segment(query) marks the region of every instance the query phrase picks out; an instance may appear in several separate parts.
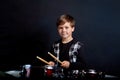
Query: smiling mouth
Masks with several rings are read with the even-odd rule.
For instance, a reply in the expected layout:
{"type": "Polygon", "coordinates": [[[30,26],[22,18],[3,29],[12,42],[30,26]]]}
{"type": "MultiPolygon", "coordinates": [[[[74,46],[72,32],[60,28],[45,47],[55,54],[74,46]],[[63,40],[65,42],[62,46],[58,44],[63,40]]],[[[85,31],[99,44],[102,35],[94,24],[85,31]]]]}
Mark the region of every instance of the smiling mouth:
{"type": "Polygon", "coordinates": [[[62,36],[66,36],[66,34],[62,34],[62,36]]]}

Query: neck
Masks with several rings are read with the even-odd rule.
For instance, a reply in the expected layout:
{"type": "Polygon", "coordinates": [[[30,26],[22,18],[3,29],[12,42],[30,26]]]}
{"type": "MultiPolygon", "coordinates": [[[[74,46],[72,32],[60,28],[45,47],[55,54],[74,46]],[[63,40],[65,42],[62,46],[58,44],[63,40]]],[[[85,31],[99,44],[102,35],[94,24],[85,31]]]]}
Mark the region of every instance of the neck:
{"type": "Polygon", "coordinates": [[[62,39],[62,43],[67,43],[73,40],[73,38],[71,36],[70,38],[64,39],[62,39]]]}

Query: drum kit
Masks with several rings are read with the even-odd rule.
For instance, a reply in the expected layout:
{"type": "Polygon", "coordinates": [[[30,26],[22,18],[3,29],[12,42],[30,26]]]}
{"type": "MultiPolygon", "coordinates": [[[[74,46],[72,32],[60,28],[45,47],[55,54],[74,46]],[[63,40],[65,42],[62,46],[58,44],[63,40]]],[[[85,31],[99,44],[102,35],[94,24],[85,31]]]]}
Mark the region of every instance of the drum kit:
{"type": "MultiPolygon", "coordinates": [[[[48,62],[40,57],[39,56],[35,57],[37,58],[43,62],[47,64],[48,65],[46,65],[42,68],[44,68],[44,76],[47,77],[62,78],[70,78],[71,80],[71,78],[75,79],[82,78],[88,78],[91,79],[89,78],[93,79],[104,78],[104,73],[100,71],[96,71],[95,69],[79,70],[72,70],[68,71],[67,75],[64,74],[64,69],[60,67],[56,66],[50,66],[48,62]]],[[[60,63],[62,63],[59,59],[49,52],[47,53],[53,58],[60,63]]]]}
{"type": "Polygon", "coordinates": [[[86,80],[90,79],[92,80],[96,79],[94,80],[99,79],[103,79],[105,77],[105,73],[101,72],[102,71],[97,71],[94,69],[80,70],[72,70],[68,71],[67,76],[64,72],[64,69],[59,67],[60,68],[56,67],[50,66],[49,65],[45,65],[44,68],[44,76],[49,78],[50,77],[61,79],[67,78],[68,79],[88,79],[86,80]]]}
{"type": "MultiPolygon", "coordinates": [[[[70,80],[76,79],[79,80],[77,79],[82,80],[100,80],[108,78],[116,78],[120,79],[119,78],[115,76],[107,75],[103,72],[95,70],[96,69],[90,69],[76,70],[78,69],[69,70],[69,68],[66,72],[66,69],[63,68],[56,65],[54,66],[49,65],[49,62],[48,62],[42,58],[38,56],[36,58],[40,60],[45,63],[47,64],[43,66],[33,66],[30,64],[25,64],[20,67],[20,70],[14,70],[6,71],[5,74],[8,74],[14,77],[22,79],[21,78],[23,79],[21,80],[37,80],[42,78],[42,79],[44,78],[46,80],[50,79],[51,80],[52,77],[52,80],[57,80],[55,79],[60,80],[58,79],[62,80],[61,79],[67,80],[71,79],[70,80]]],[[[50,56],[54,58],[54,59],[60,63],[62,62],[55,57],[55,56],[50,53],[49,54],[50,56]]]]}

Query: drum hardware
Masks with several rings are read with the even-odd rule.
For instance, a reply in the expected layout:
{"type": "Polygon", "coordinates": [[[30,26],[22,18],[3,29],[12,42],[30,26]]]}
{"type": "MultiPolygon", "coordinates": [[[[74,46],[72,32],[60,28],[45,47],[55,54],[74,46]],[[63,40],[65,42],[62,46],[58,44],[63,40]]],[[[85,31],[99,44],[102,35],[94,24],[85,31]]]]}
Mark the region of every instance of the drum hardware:
{"type": "Polygon", "coordinates": [[[31,73],[31,65],[30,64],[26,64],[22,66],[21,75],[22,77],[29,78],[31,73]]]}
{"type": "Polygon", "coordinates": [[[68,71],[68,73],[67,78],[72,79],[81,79],[84,75],[84,73],[80,70],[72,70],[68,71]]]}
{"type": "Polygon", "coordinates": [[[55,67],[55,72],[53,76],[53,77],[62,79],[63,77],[64,79],[64,73],[62,68],[60,67],[55,67]]]}
{"type": "Polygon", "coordinates": [[[73,78],[77,78],[81,75],[80,74],[79,70],[72,70],[72,74],[73,78]]]}

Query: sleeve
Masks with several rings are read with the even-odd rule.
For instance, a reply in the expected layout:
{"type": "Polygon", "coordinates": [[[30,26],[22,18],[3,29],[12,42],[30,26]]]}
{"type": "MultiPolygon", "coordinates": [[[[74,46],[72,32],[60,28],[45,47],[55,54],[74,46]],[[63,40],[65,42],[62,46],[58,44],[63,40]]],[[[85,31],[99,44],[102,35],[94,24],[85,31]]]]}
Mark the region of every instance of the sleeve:
{"type": "Polygon", "coordinates": [[[82,43],[81,47],[77,50],[77,53],[75,53],[77,58],[76,62],[70,63],[70,69],[76,69],[81,70],[82,69],[86,69],[86,63],[83,55],[85,51],[84,50],[84,45],[82,43]]]}

